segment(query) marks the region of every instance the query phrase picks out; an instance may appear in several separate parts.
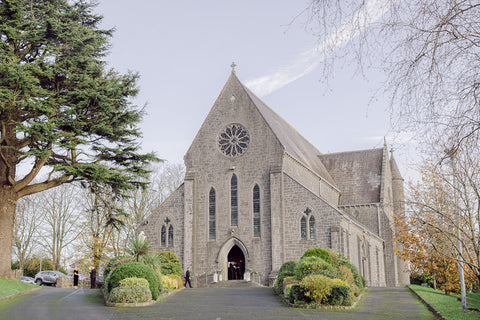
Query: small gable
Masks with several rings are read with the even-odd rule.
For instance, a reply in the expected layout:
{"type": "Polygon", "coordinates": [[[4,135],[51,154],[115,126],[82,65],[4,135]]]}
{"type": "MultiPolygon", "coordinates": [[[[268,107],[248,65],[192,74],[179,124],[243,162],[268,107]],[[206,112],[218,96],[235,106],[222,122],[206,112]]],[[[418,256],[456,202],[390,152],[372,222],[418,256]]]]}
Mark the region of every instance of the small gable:
{"type": "Polygon", "coordinates": [[[327,154],[320,155],[320,158],[335,181],[341,192],[340,205],[367,204],[380,202],[380,197],[382,178],[383,149],[374,149],[350,152],[327,154]]]}

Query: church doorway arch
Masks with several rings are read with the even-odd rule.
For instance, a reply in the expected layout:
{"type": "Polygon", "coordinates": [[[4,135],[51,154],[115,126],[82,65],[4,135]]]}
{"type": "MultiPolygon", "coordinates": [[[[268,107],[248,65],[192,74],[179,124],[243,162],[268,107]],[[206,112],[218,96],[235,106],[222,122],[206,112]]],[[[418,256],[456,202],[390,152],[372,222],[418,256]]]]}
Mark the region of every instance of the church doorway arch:
{"type": "Polygon", "coordinates": [[[220,249],[217,256],[216,262],[218,266],[221,271],[221,279],[228,280],[243,279],[244,277],[245,270],[247,270],[249,262],[249,255],[248,251],[246,247],[241,240],[233,236],[224,243],[220,249]],[[236,275],[228,268],[234,263],[238,267],[238,271],[236,275]]]}
{"type": "Polygon", "coordinates": [[[228,280],[243,280],[244,276],[245,266],[245,258],[243,253],[241,249],[235,244],[231,249],[227,256],[228,272],[228,280]]]}

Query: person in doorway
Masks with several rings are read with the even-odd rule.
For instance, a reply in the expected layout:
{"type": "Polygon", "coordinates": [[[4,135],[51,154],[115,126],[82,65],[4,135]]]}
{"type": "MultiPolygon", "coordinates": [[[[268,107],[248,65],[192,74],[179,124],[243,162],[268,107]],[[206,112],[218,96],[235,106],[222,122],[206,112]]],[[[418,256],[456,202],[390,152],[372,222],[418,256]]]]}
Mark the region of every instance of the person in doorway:
{"type": "Polygon", "coordinates": [[[185,275],[185,281],[184,286],[186,289],[187,282],[189,285],[191,289],[192,287],[190,280],[190,268],[188,267],[186,272],[185,275]]]}
{"type": "Polygon", "coordinates": [[[96,281],[96,271],[95,267],[91,267],[90,275],[91,285],[91,289],[95,289],[96,281]]]}
{"type": "Polygon", "coordinates": [[[73,284],[75,289],[79,288],[78,287],[79,273],[77,268],[76,265],[73,272],[73,276],[74,284],[73,284]]]}

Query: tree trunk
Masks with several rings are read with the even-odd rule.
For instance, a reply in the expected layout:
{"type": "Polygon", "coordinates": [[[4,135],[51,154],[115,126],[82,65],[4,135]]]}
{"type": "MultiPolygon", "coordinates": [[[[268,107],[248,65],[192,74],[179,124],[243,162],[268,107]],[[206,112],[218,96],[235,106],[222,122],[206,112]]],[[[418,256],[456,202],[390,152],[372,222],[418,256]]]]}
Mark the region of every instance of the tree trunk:
{"type": "Polygon", "coordinates": [[[12,278],[13,274],[11,268],[12,249],[13,233],[15,214],[17,200],[17,196],[11,187],[4,186],[0,188],[0,276],[8,278],[12,278]]]}

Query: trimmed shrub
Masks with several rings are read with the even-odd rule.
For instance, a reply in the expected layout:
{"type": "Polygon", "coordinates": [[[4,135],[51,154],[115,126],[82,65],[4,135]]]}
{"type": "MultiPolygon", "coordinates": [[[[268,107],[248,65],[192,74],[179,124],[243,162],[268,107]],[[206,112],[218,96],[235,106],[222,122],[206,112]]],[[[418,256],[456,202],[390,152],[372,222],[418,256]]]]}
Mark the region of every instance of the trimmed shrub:
{"type": "Polygon", "coordinates": [[[119,283],[119,287],[134,286],[141,286],[149,288],[149,284],[147,280],[143,278],[131,277],[130,278],[126,278],[120,281],[119,283]]]}
{"type": "Polygon", "coordinates": [[[315,273],[316,274],[318,274],[326,276],[332,279],[338,279],[345,280],[342,275],[340,275],[335,269],[335,272],[332,272],[328,270],[320,270],[315,273]]]}
{"type": "Polygon", "coordinates": [[[299,283],[300,281],[294,276],[288,276],[290,277],[285,277],[283,281],[283,290],[285,290],[285,287],[290,284],[299,283]]]}
{"type": "Polygon", "coordinates": [[[168,276],[174,279],[177,283],[177,288],[181,288],[183,284],[182,279],[180,276],[173,274],[168,274],[168,276]]]}
{"type": "Polygon", "coordinates": [[[166,288],[168,291],[178,289],[179,287],[177,282],[176,279],[166,275],[162,275],[161,278],[163,288],[166,288]]]}
{"type": "Polygon", "coordinates": [[[331,279],[325,276],[316,274],[313,274],[306,277],[301,281],[301,285],[305,287],[308,291],[304,294],[314,300],[317,304],[321,304],[326,302],[329,295],[331,291],[330,281],[331,279]]]}
{"type": "Polygon", "coordinates": [[[333,284],[331,288],[331,290],[330,294],[328,298],[328,303],[332,305],[337,305],[348,306],[352,305],[353,301],[353,295],[352,290],[348,285],[334,284],[333,284]]]}
{"type": "Polygon", "coordinates": [[[308,257],[317,257],[322,259],[333,266],[334,264],[334,262],[330,254],[330,252],[325,249],[320,248],[316,247],[318,248],[310,248],[306,250],[301,259],[308,257]]]}
{"type": "Polygon", "coordinates": [[[355,285],[354,277],[352,271],[348,267],[344,265],[340,265],[338,268],[338,272],[344,279],[346,281],[351,285],[355,285]]]}
{"type": "Polygon", "coordinates": [[[350,263],[348,259],[344,256],[340,256],[340,259],[339,264],[348,267],[351,271],[353,275],[354,279],[354,283],[358,288],[363,289],[365,286],[365,281],[363,277],[360,274],[356,266],[350,263]]]}
{"type": "Polygon", "coordinates": [[[280,274],[281,273],[289,272],[293,273],[296,265],[297,265],[297,262],[295,261],[288,261],[281,265],[278,273],[280,274]]]}
{"type": "Polygon", "coordinates": [[[335,274],[335,269],[332,265],[321,258],[311,256],[313,257],[306,257],[301,259],[296,266],[294,273],[298,280],[303,280],[306,276],[318,273],[322,270],[326,270],[334,274],[335,274]]]}
{"type": "Polygon", "coordinates": [[[290,277],[295,275],[294,270],[297,264],[297,262],[293,261],[287,261],[280,267],[277,278],[274,285],[275,289],[277,293],[282,294],[283,292],[283,282],[285,278],[290,277]]]}
{"type": "Polygon", "coordinates": [[[130,256],[118,256],[109,260],[104,270],[104,275],[108,275],[111,271],[119,265],[122,264],[133,261],[133,258],[130,256]]]}
{"type": "Polygon", "coordinates": [[[180,260],[177,255],[173,252],[169,251],[161,251],[157,252],[157,254],[160,258],[161,264],[161,273],[164,274],[175,274],[181,277],[183,272],[180,260]]]}
{"type": "Polygon", "coordinates": [[[147,302],[152,300],[152,295],[148,287],[140,286],[130,286],[120,287],[120,286],[112,289],[112,290],[109,296],[109,301],[115,303],[128,303],[147,302]]]}
{"type": "Polygon", "coordinates": [[[289,277],[294,276],[294,274],[289,272],[290,271],[286,271],[282,273],[279,273],[275,282],[274,286],[277,293],[282,294],[283,292],[283,283],[285,278],[289,277]]]}
{"type": "Polygon", "coordinates": [[[284,289],[283,294],[285,298],[286,299],[288,300],[290,295],[291,289],[293,285],[294,284],[289,284],[284,287],[284,289]]]}
{"type": "Polygon", "coordinates": [[[290,291],[289,298],[288,298],[290,303],[295,304],[307,303],[311,301],[311,300],[306,294],[307,291],[305,287],[304,287],[300,284],[292,284],[290,291]]]}
{"type": "Polygon", "coordinates": [[[113,270],[109,278],[108,283],[108,292],[111,293],[112,289],[118,287],[120,281],[126,278],[133,277],[142,278],[148,281],[153,300],[157,299],[159,295],[159,289],[158,284],[157,277],[153,269],[143,264],[136,262],[128,262],[120,265],[113,270]]]}

